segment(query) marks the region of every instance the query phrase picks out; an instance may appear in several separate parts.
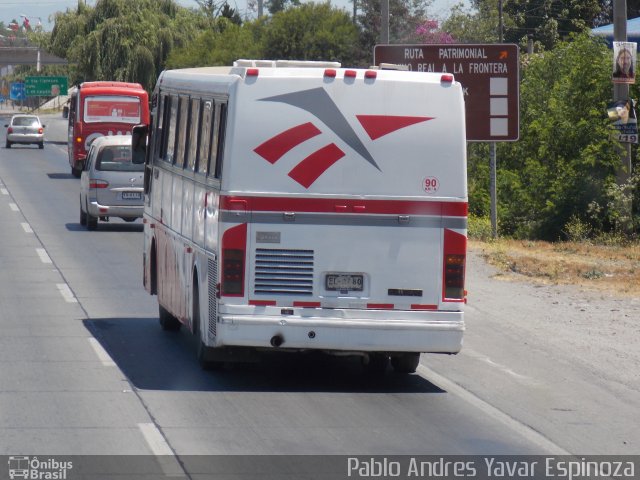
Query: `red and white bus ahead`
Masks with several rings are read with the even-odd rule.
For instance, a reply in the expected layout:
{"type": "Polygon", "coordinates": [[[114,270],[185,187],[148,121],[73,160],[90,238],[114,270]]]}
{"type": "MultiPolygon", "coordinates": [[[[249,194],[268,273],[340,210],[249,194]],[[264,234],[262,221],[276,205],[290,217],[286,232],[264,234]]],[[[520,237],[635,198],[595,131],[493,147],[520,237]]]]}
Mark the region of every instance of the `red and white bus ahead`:
{"type": "Polygon", "coordinates": [[[198,337],[197,359],[207,368],[219,368],[227,361],[251,359],[264,351],[321,351],[338,355],[359,355],[369,371],[381,373],[390,365],[399,373],[415,372],[422,352],[455,354],[463,347],[467,216],[466,135],[462,86],[451,74],[367,69],[345,69],[334,63],[257,60],[240,60],[232,67],[214,67],[164,71],[152,96],[153,124],[134,127],[132,136],[133,154],[145,166],[144,248],[144,284],[147,291],[158,296],[160,325],[166,330],[177,330],[183,325],[198,337]]]}
{"type": "Polygon", "coordinates": [[[111,81],[83,82],[70,96],[68,124],[68,154],[72,174],[76,177],[80,177],[91,141],[101,136],[112,135],[130,135],[132,127],[137,124],[149,122],[149,115],[148,94],[139,83],[115,82],[111,81]]]}

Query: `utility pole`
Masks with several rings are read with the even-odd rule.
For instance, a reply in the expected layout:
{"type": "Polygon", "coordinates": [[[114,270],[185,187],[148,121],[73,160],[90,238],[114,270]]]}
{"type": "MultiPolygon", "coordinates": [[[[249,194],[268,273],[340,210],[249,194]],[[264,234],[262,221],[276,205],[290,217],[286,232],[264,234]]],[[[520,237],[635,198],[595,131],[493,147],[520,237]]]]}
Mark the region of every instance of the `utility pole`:
{"type": "MultiPolygon", "coordinates": [[[[627,42],[627,4],[626,0],[613,0],[613,7],[614,29],[614,41],[619,42],[627,42]]],[[[625,142],[619,145],[620,149],[620,162],[617,173],[617,184],[625,191],[624,187],[629,184],[632,172],[631,149],[631,143],[625,142]]],[[[622,195],[622,203],[619,207],[622,213],[622,217],[626,219],[621,226],[625,233],[630,234],[633,229],[633,201],[631,190],[627,195],[622,195]]],[[[626,101],[629,97],[629,84],[623,83],[614,83],[613,90],[614,101],[626,101]]]]}
{"type": "MultiPolygon", "coordinates": [[[[614,0],[613,5],[614,29],[614,41],[623,42],[627,42],[627,4],[626,0],[614,0]]],[[[619,166],[617,178],[618,178],[618,185],[623,185],[629,182],[632,167],[631,162],[631,143],[624,143],[620,146],[621,154],[621,162],[619,166]]],[[[614,101],[628,100],[629,96],[629,84],[625,83],[614,83],[613,90],[614,101]]]]}

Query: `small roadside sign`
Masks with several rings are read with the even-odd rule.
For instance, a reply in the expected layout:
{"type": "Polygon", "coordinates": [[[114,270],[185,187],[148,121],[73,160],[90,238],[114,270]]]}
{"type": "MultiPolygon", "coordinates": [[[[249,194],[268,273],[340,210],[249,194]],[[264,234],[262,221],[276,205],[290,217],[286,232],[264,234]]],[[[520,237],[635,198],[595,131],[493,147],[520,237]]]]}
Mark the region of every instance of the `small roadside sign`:
{"type": "Polygon", "coordinates": [[[49,96],[68,95],[68,82],[67,77],[61,76],[42,76],[40,77],[32,76],[25,78],[25,86],[26,96],[49,96]]]}
{"type": "Polygon", "coordinates": [[[18,100],[26,100],[25,88],[25,84],[21,82],[14,82],[10,84],[10,99],[15,101],[18,100]]]}
{"type": "Polygon", "coordinates": [[[519,137],[519,53],[518,46],[514,44],[423,44],[421,45],[375,45],[374,50],[374,64],[379,65],[383,63],[406,65],[411,71],[442,72],[453,73],[455,80],[462,84],[465,98],[467,141],[516,141],[519,137]]]}

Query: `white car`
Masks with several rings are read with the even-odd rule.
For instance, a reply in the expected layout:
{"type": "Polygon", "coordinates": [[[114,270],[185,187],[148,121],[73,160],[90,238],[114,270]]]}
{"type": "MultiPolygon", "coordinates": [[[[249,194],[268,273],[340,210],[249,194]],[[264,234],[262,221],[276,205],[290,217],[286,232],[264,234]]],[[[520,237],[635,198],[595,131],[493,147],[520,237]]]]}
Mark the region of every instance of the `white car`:
{"type": "Polygon", "coordinates": [[[42,124],[38,116],[27,114],[17,114],[12,117],[9,123],[4,126],[7,128],[6,137],[6,148],[10,148],[14,144],[37,144],[40,149],[44,149],[44,131],[45,125],[42,124]]]}
{"type": "Polygon", "coordinates": [[[144,164],[133,163],[131,152],[131,136],[125,135],[101,137],[92,142],[80,181],[80,223],[89,230],[96,230],[99,220],[108,221],[109,217],[119,217],[126,221],[132,221],[143,216],[144,201],[143,180],[144,164]]]}

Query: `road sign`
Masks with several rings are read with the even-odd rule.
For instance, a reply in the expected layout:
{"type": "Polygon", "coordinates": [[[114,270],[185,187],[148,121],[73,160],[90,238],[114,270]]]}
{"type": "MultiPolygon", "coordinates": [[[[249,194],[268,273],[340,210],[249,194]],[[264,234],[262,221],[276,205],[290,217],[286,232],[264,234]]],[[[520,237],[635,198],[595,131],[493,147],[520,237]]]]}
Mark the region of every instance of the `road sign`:
{"type": "Polygon", "coordinates": [[[67,77],[40,76],[40,77],[33,76],[25,78],[25,88],[27,96],[49,96],[68,95],[68,84],[67,77]]]}
{"type": "Polygon", "coordinates": [[[412,71],[424,71],[452,73],[456,81],[461,82],[465,96],[467,141],[516,141],[519,136],[519,73],[518,46],[514,44],[426,44],[424,45],[376,45],[374,49],[374,64],[387,63],[405,65],[412,71]]]}
{"type": "Polygon", "coordinates": [[[25,84],[21,82],[14,82],[10,84],[10,99],[15,101],[18,100],[26,100],[25,89],[25,84]]]}

